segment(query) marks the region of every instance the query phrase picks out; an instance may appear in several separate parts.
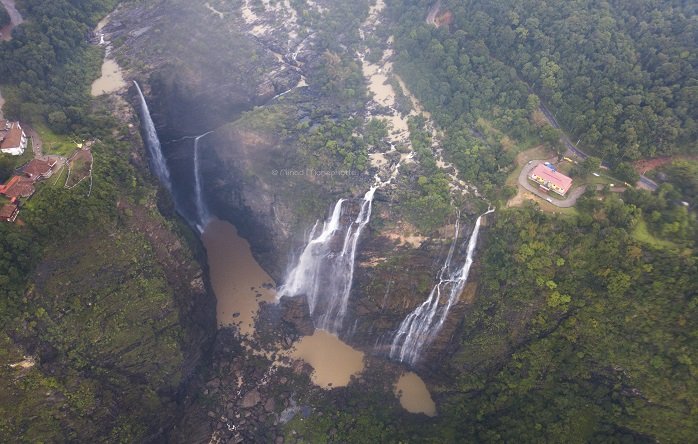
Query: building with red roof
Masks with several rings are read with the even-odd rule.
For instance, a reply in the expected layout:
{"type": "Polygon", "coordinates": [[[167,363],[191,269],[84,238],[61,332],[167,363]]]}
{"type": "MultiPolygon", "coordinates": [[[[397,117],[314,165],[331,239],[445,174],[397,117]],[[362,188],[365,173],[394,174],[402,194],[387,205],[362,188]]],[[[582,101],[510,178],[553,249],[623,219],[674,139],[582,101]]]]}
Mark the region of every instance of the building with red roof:
{"type": "Polygon", "coordinates": [[[11,198],[24,197],[30,197],[35,191],[32,179],[21,176],[14,176],[5,184],[0,186],[0,194],[3,194],[11,198]]]}
{"type": "Polygon", "coordinates": [[[564,196],[570,188],[572,184],[572,179],[548,166],[543,164],[539,164],[529,173],[529,179],[533,180],[538,183],[544,188],[551,190],[560,195],[564,196]]]}
{"type": "Polygon", "coordinates": [[[29,178],[35,181],[48,178],[53,174],[53,168],[57,163],[55,159],[42,160],[37,158],[33,159],[22,168],[22,172],[29,178]]]}

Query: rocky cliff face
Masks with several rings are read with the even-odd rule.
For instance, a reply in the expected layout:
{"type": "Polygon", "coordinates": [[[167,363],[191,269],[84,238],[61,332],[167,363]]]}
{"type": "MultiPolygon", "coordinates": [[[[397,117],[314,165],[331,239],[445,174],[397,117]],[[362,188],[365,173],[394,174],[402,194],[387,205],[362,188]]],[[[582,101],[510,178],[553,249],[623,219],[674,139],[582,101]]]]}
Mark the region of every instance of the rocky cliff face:
{"type": "MultiPolygon", "coordinates": [[[[376,192],[375,216],[362,236],[348,321],[342,335],[360,348],[381,352],[403,317],[426,298],[451,240],[452,216],[444,229],[421,232],[405,220],[402,197],[415,187],[421,171],[414,163],[410,167],[410,143],[403,128],[394,128],[380,143],[393,151],[369,164],[354,161],[346,168],[322,151],[333,146],[325,144],[322,149],[308,150],[318,133],[347,120],[362,121],[373,113],[393,113],[392,109],[363,98],[364,82],[354,50],[364,37],[356,27],[336,33],[334,42],[325,42],[328,34],[314,17],[330,18],[339,5],[331,1],[312,3],[308,19],[286,3],[255,5],[248,1],[232,4],[221,2],[176,2],[130,5],[117,12],[106,29],[110,40],[124,43],[116,49],[117,56],[146,82],[153,114],[175,181],[175,194],[185,212],[193,212],[192,136],[215,131],[200,142],[205,197],[213,213],[234,223],[250,243],[259,263],[280,283],[315,221],[324,219],[338,197],[360,198],[379,176],[386,183],[394,168],[394,180],[376,192]],[[324,176],[317,171],[335,171],[344,168],[353,174],[341,176],[324,176]],[[359,90],[348,92],[351,81],[358,76],[359,90]]],[[[444,329],[434,349],[443,351],[458,323],[456,314],[444,329]]],[[[373,26],[380,22],[372,9],[368,22],[373,26]]],[[[354,21],[366,19],[367,7],[354,21]]]]}
{"type": "MultiPolygon", "coordinates": [[[[96,106],[107,108],[122,119],[117,126],[105,128],[105,136],[94,144],[94,175],[110,183],[109,187],[96,185],[90,190],[93,198],[83,198],[88,190],[77,188],[73,193],[89,210],[90,222],[72,229],[68,238],[41,239],[47,245],[31,275],[23,303],[23,322],[8,324],[0,337],[3,345],[0,355],[1,441],[11,442],[21,438],[44,442],[99,442],[106,441],[143,442],[160,441],[182,414],[190,381],[209,358],[216,332],[215,301],[197,257],[202,253],[197,240],[187,241],[187,229],[168,208],[168,197],[160,195],[145,178],[147,170],[135,112],[120,96],[102,97],[96,106]],[[119,183],[128,178],[135,186],[121,186],[118,193],[112,193],[113,182],[119,183]]],[[[46,182],[44,193],[69,192],[46,182]]],[[[44,213],[43,217],[61,217],[59,213],[44,213]]],[[[51,218],[45,225],[61,223],[51,218]]]]}

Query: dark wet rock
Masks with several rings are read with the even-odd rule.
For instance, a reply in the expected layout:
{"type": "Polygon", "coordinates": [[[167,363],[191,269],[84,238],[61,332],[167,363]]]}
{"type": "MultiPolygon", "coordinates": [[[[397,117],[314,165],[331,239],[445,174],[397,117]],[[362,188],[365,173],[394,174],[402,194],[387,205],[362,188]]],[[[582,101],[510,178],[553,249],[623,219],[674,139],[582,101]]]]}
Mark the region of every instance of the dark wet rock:
{"type": "Polygon", "coordinates": [[[310,317],[308,305],[306,299],[301,297],[296,298],[284,298],[281,302],[281,307],[283,311],[283,319],[292,326],[298,336],[305,336],[312,335],[314,331],[314,326],[311,318],[310,317]]]}

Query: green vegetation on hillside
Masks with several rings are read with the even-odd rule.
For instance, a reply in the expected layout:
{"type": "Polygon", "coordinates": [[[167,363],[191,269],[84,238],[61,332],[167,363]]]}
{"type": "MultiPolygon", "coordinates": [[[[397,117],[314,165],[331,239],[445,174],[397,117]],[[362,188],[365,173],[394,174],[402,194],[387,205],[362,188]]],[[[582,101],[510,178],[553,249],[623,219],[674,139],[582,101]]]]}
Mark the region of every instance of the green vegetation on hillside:
{"type": "MultiPolygon", "coordinates": [[[[95,157],[93,185],[87,180],[70,190],[43,184],[35,195],[22,208],[19,218],[24,224],[0,224],[0,335],[9,345],[2,347],[8,354],[1,356],[0,440],[8,442],[19,436],[28,441],[54,441],[66,438],[93,442],[99,437],[132,442],[152,433],[172,418],[162,413],[175,411],[174,398],[184,371],[183,365],[186,342],[184,323],[180,322],[181,298],[189,297],[167,273],[172,271],[153,250],[164,247],[162,233],[157,242],[146,235],[146,230],[173,230],[159,214],[137,207],[155,199],[154,190],[127,160],[132,146],[128,141],[107,137],[93,147],[95,157]],[[37,363],[31,370],[13,369],[7,366],[23,360],[22,356],[33,356],[37,363]]],[[[192,262],[193,258],[185,253],[180,260],[192,262]]]]}
{"type": "MultiPolygon", "coordinates": [[[[512,159],[499,141],[484,143],[473,136],[482,117],[516,140],[528,139],[536,131],[530,120],[542,97],[564,126],[587,149],[614,165],[622,161],[682,151],[696,151],[698,135],[698,86],[695,82],[698,59],[695,44],[698,38],[692,6],[685,2],[671,2],[673,7],[660,7],[649,1],[634,2],[631,6],[618,1],[595,6],[591,1],[552,4],[531,0],[443,2],[439,13],[450,14],[450,20],[438,28],[424,21],[432,1],[398,0],[388,3],[394,21],[397,69],[447,134],[444,146],[467,180],[484,184],[486,192],[491,185],[500,185],[499,170],[510,165],[512,159]]],[[[616,174],[628,181],[633,178],[622,168],[616,174]]],[[[542,137],[555,143],[560,134],[546,135],[544,130],[542,137]]]]}
{"type": "Polygon", "coordinates": [[[89,89],[91,81],[98,76],[102,53],[101,49],[87,46],[86,37],[99,19],[115,6],[117,0],[88,0],[77,3],[66,0],[24,0],[19,5],[27,21],[13,31],[13,40],[0,43],[0,75],[3,85],[13,85],[6,97],[5,111],[8,117],[34,122],[46,121],[55,131],[64,133],[90,123],[91,117],[86,108],[89,103],[89,89]]]}
{"type": "MultiPolygon", "coordinates": [[[[379,436],[384,430],[398,430],[387,442],[541,442],[691,442],[696,435],[698,403],[698,307],[696,303],[698,263],[695,255],[636,241],[631,233],[640,209],[611,197],[595,206],[590,200],[578,217],[554,218],[531,207],[501,210],[494,214],[494,223],[485,229],[478,259],[478,295],[464,319],[457,352],[442,361],[424,363],[440,377],[434,386],[439,400],[439,416],[411,428],[415,421],[390,410],[390,400],[384,400],[383,413],[367,423],[358,420],[330,428],[325,415],[315,415],[293,428],[307,439],[331,429],[340,434],[327,442],[366,442],[356,433],[364,427],[379,436]]],[[[348,410],[369,402],[370,394],[352,393],[352,403],[342,406],[348,410]]]]}
{"type": "MultiPolygon", "coordinates": [[[[178,238],[179,228],[156,211],[157,189],[133,160],[133,149],[141,143],[135,131],[110,117],[111,103],[91,103],[88,86],[97,75],[101,50],[89,47],[84,35],[115,1],[102,2],[26,1],[20,3],[28,22],[17,29],[13,41],[0,44],[1,71],[8,104],[8,115],[47,122],[45,149],[61,148],[67,139],[52,132],[75,132],[98,141],[93,146],[93,180],[86,180],[69,190],[53,184],[58,175],[37,186],[37,193],[23,203],[16,224],[0,222],[0,442],[141,442],[153,439],[171,424],[178,410],[177,397],[215,326],[213,306],[206,308],[204,284],[193,288],[200,272],[189,247],[178,238]]],[[[160,198],[163,208],[168,208],[167,198],[160,198]]],[[[5,174],[8,167],[3,161],[0,173],[5,174]]]]}

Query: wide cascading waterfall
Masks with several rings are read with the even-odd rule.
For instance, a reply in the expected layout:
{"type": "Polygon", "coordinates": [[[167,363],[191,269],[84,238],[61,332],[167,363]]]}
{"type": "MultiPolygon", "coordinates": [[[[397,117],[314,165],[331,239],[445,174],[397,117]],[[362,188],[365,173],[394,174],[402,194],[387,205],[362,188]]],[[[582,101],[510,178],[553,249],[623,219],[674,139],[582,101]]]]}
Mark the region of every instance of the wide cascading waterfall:
{"type": "Polygon", "coordinates": [[[153,171],[163,185],[171,192],[172,188],[170,174],[162,151],[161,144],[158,137],[153,120],[152,120],[146,100],[137,82],[133,81],[136,87],[140,98],[142,127],[146,138],[145,143],[150,155],[150,163],[153,171]]]}
{"type": "Polygon", "coordinates": [[[342,216],[345,199],[340,199],[335,205],[329,219],[324,222],[322,228],[318,234],[318,222],[311,231],[309,240],[298,259],[297,263],[289,273],[285,283],[276,294],[279,299],[284,296],[292,297],[305,295],[316,327],[334,333],[340,333],[346,312],[353,279],[355,257],[359,239],[364,228],[370,220],[373,198],[377,187],[372,187],[364,196],[358,216],[347,223],[342,223],[342,216]],[[343,232],[343,238],[340,251],[338,240],[343,232]]]}
{"type": "Polygon", "coordinates": [[[206,204],[203,193],[202,180],[199,161],[199,140],[213,132],[211,131],[198,136],[194,140],[194,157],[193,161],[194,165],[195,191],[195,205],[198,219],[197,228],[201,234],[210,220],[210,215],[207,204],[206,204]]]}
{"type": "Polygon", "coordinates": [[[390,350],[390,358],[413,365],[417,362],[424,347],[434,339],[441,329],[451,308],[457,301],[465,287],[473,261],[473,256],[477,243],[482,217],[495,210],[491,209],[477,218],[474,229],[468,242],[466,258],[462,267],[449,275],[459,229],[457,222],[456,225],[454,238],[445,261],[438,274],[439,281],[432,289],[427,299],[404,319],[400,325],[393,339],[390,350]],[[443,294],[447,294],[446,301],[441,300],[443,294]]]}

